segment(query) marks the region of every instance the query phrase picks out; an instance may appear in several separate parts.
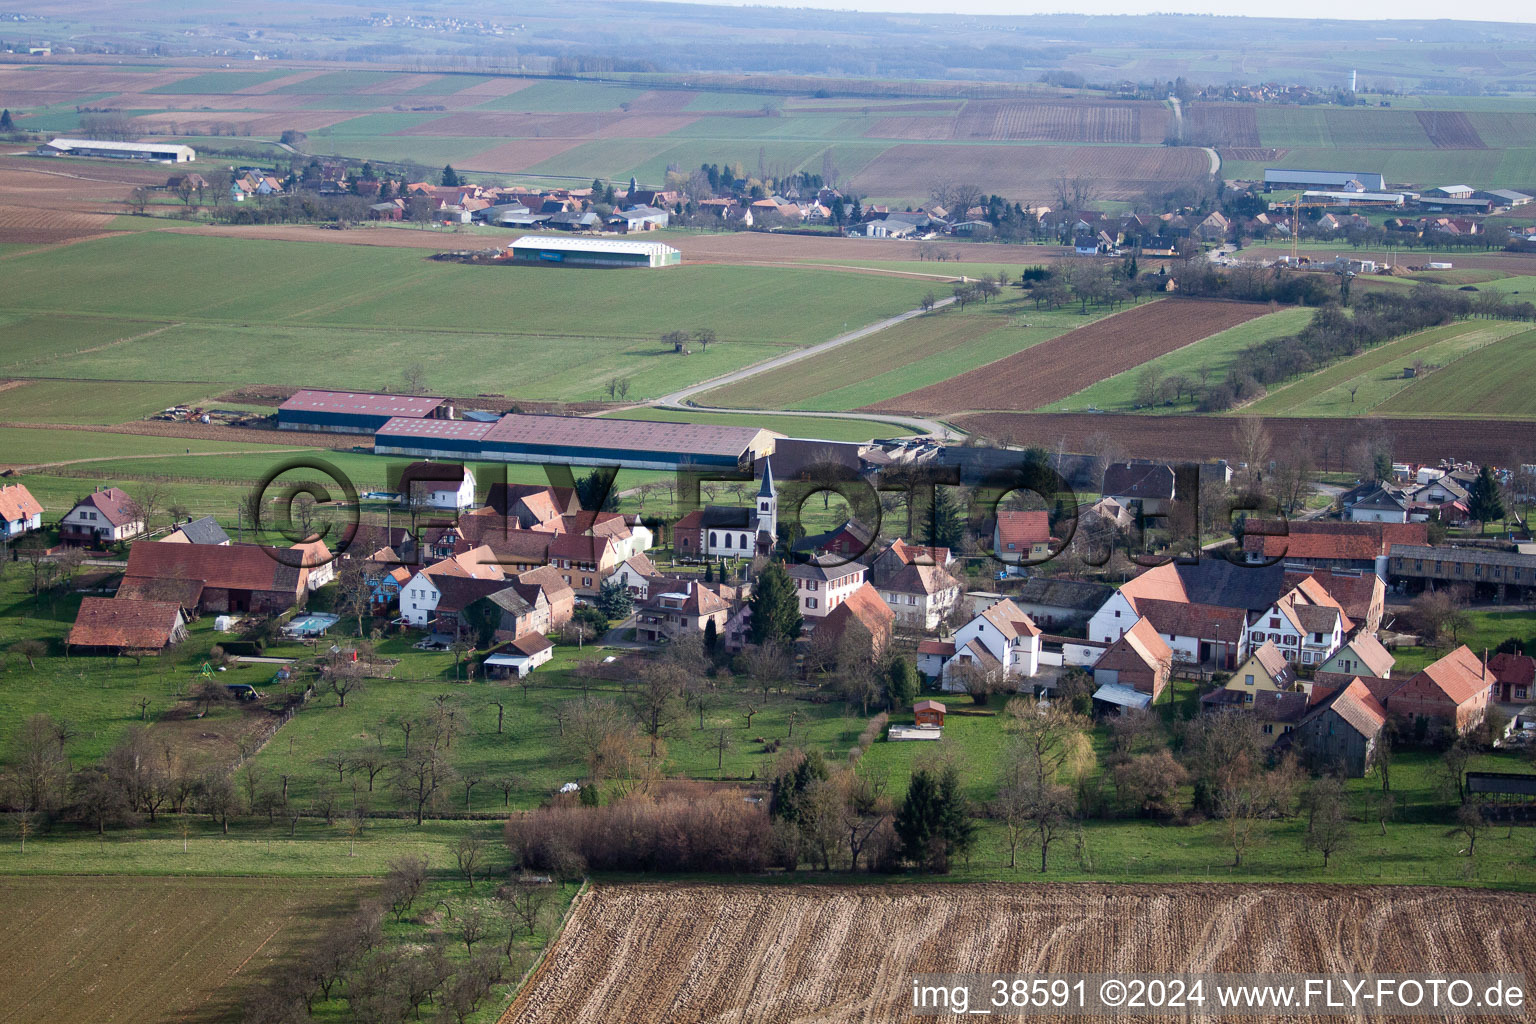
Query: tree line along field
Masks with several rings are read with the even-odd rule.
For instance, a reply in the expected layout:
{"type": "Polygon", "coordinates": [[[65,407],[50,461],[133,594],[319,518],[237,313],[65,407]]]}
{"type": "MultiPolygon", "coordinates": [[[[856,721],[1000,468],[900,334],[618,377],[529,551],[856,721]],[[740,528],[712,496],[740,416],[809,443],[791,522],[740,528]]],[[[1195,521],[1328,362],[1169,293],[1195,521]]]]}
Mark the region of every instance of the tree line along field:
{"type": "Polygon", "coordinates": [[[744,408],[780,408],[832,411],[862,408],[941,382],[1036,346],[1106,314],[1108,309],[1096,307],[1085,318],[1076,307],[1042,311],[1014,288],[1001,297],[960,310],[951,307],[919,317],[834,349],[705,393],[698,398],[704,404],[744,408]]]}
{"type": "Polygon", "coordinates": [[[614,376],[631,379],[631,398],[647,398],[837,334],[845,322],[854,327],[914,308],[927,287],[921,281],[786,268],[688,266],[625,275],[575,268],[476,267],[432,261],[411,250],[228,239],[148,231],[19,256],[7,262],[8,301],[0,310],[0,375],[151,381],[190,380],[374,389],[396,386],[403,368],[415,360],[426,364],[428,388],[462,395],[501,391],[513,399],[565,400],[598,398],[614,376]],[[716,330],[720,343],[683,357],[659,340],[663,332],[706,327],[716,330]],[[43,338],[32,335],[31,324],[54,320],[43,338]]]}
{"type": "Polygon", "coordinates": [[[1267,313],[1264,305],[1219,301],[1164,299],[1135,306],[1021,352],[935,384],[871,405],[876,410],[947,414],[971,410],[1029,409],[1059,401],[1094,383],[1267,313]]]}
{"type": "Polygon", "coordinates": [[[506,1024],[593,1024],[620,1019],[689,1022],[757,1020],[884,1022],[910,1013],[914,975],[928,973],[1032,975],[1092,972],[1166,975],[1199,972],[1434,973],[1531,970],[1532,952],[1519,937],[1536,906],[1530,896],[1420,889],[1325,886],[994,886],[851,887],[655,884],[594,887],[578,901],[574,915],[537,974],[503,1019],[506,1024]],[[659,947],[671,951],[667,958],[640,954],[659,947]]]}
{"type": "Polygon", "coordinates": [[[1244,412],[1265,415],[1294,416],[1360,416],[1372,413],[1433,416],[1451,414],[1493,418],[1529,418],[1530,410],[1499,367],[1524,365],[1536,345],[1536,333],[1523,324],[1504,321],[1469,320],[1441,326],[1386,343],[1283,386],[1243,408],[1244,412]],[[1424,387],[1435,387],[1440,397],[1431,404],[1411,397],[1424,387]],[[1433,368],[1424,379],[1411,379],[1406,372],[1417,366],[1433,368]],[[1464,368],[1464,361],[1485,353],[1484,358],[1464,368]],[[1435,385],[1434,378],[1445,374],[1445,384],[1435,385]]]}

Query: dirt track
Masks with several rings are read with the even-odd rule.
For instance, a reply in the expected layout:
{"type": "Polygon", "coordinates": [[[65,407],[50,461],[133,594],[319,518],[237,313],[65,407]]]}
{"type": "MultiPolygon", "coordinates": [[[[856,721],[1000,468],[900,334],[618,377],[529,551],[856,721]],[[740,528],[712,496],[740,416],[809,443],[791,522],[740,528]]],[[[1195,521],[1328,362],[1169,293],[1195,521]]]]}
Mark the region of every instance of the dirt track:
{"type": "Polygon", "coordinates": [[[865,408],[876,411],[945,415],[970,410],[1031,410],[1059,401],[1093,384],[1203,338],[1270,312],[1267,305],[1221,301],[1168,299],[1133,307],[956,377],[865,408]]]}
{"type": "MultiPolygon", "coordinates": [[[[906,1021],[913,973],[1002,973],[1397,972],[1532,971],[1536,950],[1527,939],[1529,921],[1536,917],[1536,897],[1508,893],[1393,887],[1204,885],[720,886],[682,885],[595,886],[579,903],[566,929],[502,1024],[608,1024],[615,1021],[665,1021],[675,1024],[772,1021],[776,1024],[841,1024],[906,1021]]],[[[953,1014],[924,1020],[959,1021],[953,1014]]],[[[1265,1020],[1307,1020],[1277,1015],[1265,1020]]]]}
{"type": "MultiPolygon", "coordinates": [[[[1136,457],[1198,460],[1236,457],[1235,418],[1215,416],[1152,416],[1097,414],[986,413],[953,417],[953,422],[965,429],[1014,444],[1063,445],[1069,452],[1097,446],[1084,443],[1096,437],[1109,438],[1123,454],[1136,457]]],[[[1536,423],[1511,421],[1388,418],[1370,417],[1359,419],[1265,417],[1265,422],[1277,446],[1302,433],[1310,434],[1314,456],[1323,470],[1342,470],[1348,446],[1379,431],[1391,436],[1394,459],[1418,462],[1434,462],[1447,457],[1506,465],[1532,461],[1531,454],[1536,452],[1536,423]]]]}

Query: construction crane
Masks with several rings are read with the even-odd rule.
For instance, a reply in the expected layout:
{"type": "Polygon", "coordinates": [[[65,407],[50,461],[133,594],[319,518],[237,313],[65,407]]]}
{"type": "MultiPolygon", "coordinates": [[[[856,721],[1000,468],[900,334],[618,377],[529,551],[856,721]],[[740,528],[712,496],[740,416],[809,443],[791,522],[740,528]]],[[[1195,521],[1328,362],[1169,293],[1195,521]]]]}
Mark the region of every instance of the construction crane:
{"type": "Polygon", "coordinates": [[[1299,209],[1304,208],[1327,208],[1336,205],[1334,201],[1316,200],[1303,202],[1302,195],[1298,194],[1289,203],[1292,209],[1291,242],[1291,264],[1295,267],[1299,262],[1298,250],[1299,228],[1299,209]]]}

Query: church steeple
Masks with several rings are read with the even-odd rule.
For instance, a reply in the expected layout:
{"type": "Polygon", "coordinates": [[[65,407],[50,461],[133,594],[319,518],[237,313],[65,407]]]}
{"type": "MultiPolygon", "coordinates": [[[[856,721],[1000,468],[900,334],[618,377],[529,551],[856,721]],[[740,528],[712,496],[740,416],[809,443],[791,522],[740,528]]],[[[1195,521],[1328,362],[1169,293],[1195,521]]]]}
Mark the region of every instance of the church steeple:
{"type": "Polygon", "coordinates": [[[766,534],[770,544],[777,539],[777,494],[774,486],[771,469],[771,462],[765,459],[760,486],[757,497],[757,526],[759,538],[766,534]]]}

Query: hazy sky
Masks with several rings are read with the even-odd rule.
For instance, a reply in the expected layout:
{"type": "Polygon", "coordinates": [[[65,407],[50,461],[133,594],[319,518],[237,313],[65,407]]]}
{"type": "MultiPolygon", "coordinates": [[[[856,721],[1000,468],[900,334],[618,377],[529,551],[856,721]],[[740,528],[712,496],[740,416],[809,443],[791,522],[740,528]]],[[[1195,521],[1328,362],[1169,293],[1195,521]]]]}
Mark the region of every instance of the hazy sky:
{"type": "Polygon", "coordinates": [[[1334,0],[1297,0],[1284,6],[1261,8],[1219,0],[1143,0],[1090,0],[1005,2],[1001,0],[707,0],[712,3],[760,6],[801,7],[878,12],[1020,15],[1056,13],[1091,14],[1140,14],[1159,13],[1245,15],[1287,18],[1324,18],[1358,20],[1433,19],[1474,20],[1489,22],[1536,22],[1536,5],[1527,0],[1494,0],[1461,10],[1436,0],[1357,0],[1351,3],[1339,3],[1334,0]],[[1459,13],[1476,17],[1457,19],[1459,13]]]}

